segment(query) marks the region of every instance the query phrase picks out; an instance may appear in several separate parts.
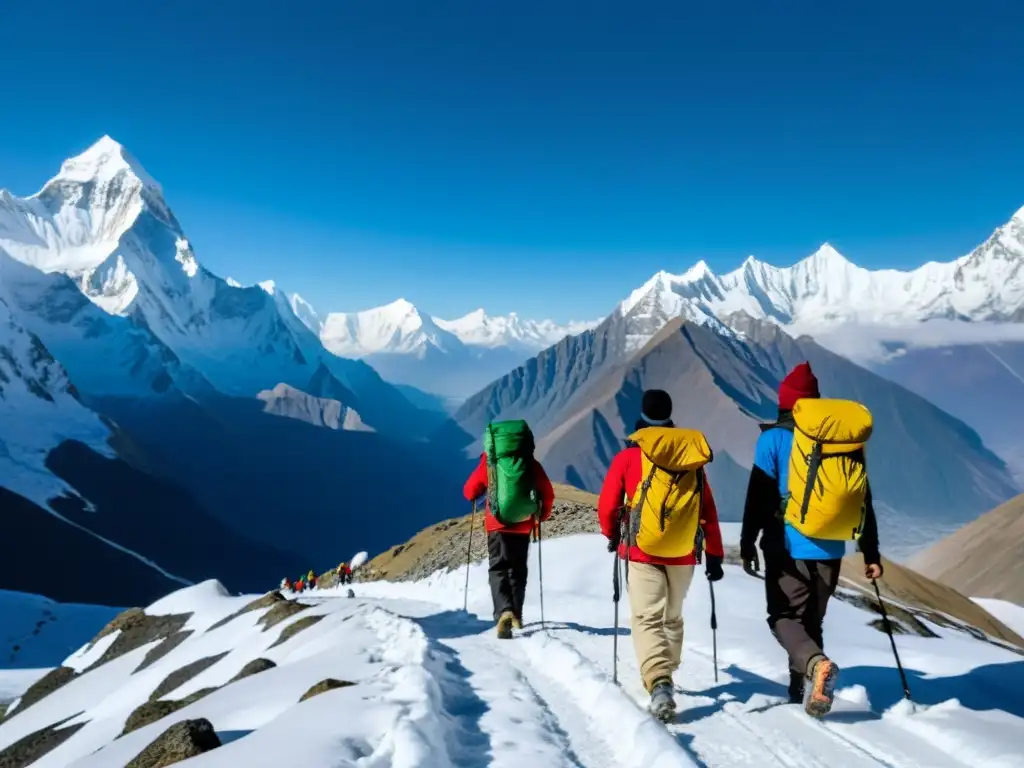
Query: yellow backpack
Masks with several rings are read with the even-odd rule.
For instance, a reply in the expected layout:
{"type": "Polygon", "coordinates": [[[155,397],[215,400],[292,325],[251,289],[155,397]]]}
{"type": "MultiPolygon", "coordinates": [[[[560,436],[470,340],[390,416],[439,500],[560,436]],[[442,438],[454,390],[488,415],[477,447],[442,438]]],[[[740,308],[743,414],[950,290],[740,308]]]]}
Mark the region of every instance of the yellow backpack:
{"type": "Polygon", "coordinates": [[[700,530],[704,478],[703,467],[713,460],[713,453],[704,435],[696,430],[666,427],[646,427],[635,432],[628,438],[640,447],[642,454],[642,480],[629,504],[629,541],[650,556],[667,558],[686,557],[695,551],[700,530]]]}
{"type": "Polygon", "coordinates": [[[828,540],[847,540],[859,538],[863,524],[867,483],[864,449],[873,431],[872,414],[863,404],[848,400],[807,398],[798,400],[792,411],[795,426],[793,442],[789,460],[788,492],[783,500],[784,520],[807,537],[828,540]]]}

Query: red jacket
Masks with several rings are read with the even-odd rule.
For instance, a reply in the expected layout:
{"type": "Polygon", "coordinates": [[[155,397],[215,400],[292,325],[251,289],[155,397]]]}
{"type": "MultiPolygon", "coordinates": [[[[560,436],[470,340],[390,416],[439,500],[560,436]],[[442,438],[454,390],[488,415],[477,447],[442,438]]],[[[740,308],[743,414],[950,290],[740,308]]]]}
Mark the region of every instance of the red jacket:
{"type": "MultiPolygon", "coordinates": [[[[534,460],[533,465],[534,478],[542,501],[542,511],[541,521],[547,521],[551,516],[554,497],[554,492],[549,479],[540,463],[534,460]]],[[[471,501],[485,494],[487,490],[487,461],[486,454],[482,454],[478,465],[468,479],[464,487],[464,495],[467,501],[471,501]]],[[[521,522],[503,526],[491,513],[488,502],[485,512],[485,527],[487,532],[501,531],[511,533],[531,534],[535,523],[532,518],[521,522]]]]}
{"type": "MultiPolygon", "coordinates": [[[[639,446],[631,446],[618,453],[613,460],[607,473],[599,499],[598,509],[601,531],[610,540],[614,535],[624,503],[633,497],[635,491],[642,479],[641,461],[642,455],[639,446]]],[[[705,534],[705,551],[711,555],[723,557],[724,553],[716,506],[710,486],[705,475],[703,506],[701,517],[705,534]]],[[[629,559],[638,562],[665,565],[696,565],[696,553],[680,558],[660,558],[648,555],[634,545],[629,552],[629,559]]],[[[626,558],[626,542],[621,542],[619,549],[619,557],[626,558]]]]}

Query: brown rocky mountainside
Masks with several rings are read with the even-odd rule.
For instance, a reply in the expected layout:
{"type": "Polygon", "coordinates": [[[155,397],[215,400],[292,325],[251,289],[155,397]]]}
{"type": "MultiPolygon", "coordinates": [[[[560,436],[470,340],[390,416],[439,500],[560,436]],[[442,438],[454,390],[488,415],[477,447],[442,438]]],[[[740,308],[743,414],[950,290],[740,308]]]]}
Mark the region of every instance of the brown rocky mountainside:
{"type": "Polygon", "coordinates": [[[996,598],[1024,605],[1024,494],[997,507],[934,545],[913,559],[910,564],[920,572],[969,596],[996,598]]]}
{"type": "MultiPolygon", "coordinates": [[[[990,638],[1024,649],[1024,639],[971,600],[951,587],[937,582],[904,566],[885,560],[886,575],[879,583],[883,597],[895,603],[888,606],[891,614],[909,631],[930,632],[920,619],[937,625],[978,634],[978,629],[990,638]]],[[[455,569],[465,564],[469,542],[470,516],[466,515],[440,522],[421,531],[407,542],[393,547],[370,561],[360,572],[359,580],[407,581],[421,579],[440,569],[455,569]]],[[[568,486],[555,484],[556,500],[552,518],[543,528],[545,539],[574,534],[599,532],[596,511],[597,496],[568,486]]],[[[840,598],[877,613],[877,602],[869,585],[863,576],[863,563],[860,555],[851,555],[844,562],[840,598]]],[[[487,558],[485,534],[482,515],[478,513],[475,518],[471,557],[474,562],[487,558]]],[[[738,550],[727,546],[726,561],[739,565],[738,550]]]]}

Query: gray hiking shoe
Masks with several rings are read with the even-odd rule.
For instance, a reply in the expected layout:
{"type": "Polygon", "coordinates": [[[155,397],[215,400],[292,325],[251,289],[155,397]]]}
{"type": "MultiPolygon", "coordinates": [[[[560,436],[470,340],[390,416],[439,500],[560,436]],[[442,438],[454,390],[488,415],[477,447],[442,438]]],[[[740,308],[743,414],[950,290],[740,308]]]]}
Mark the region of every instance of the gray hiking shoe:
{"type": "Polygon", "coordinates": [[[663,722],[668,722],[674,718],[676,711],[676,703],[673,696],[673,685],[671,680],[665,679],[656,682],[652,688],[649,710],[654,717],[663,722]]]}

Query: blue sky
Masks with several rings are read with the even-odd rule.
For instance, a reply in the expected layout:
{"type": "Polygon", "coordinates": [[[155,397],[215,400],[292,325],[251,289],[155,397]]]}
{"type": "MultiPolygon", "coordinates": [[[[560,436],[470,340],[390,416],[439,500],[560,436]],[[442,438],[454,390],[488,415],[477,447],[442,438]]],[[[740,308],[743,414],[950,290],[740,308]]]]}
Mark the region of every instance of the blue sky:
{"type": "Polygon", "coordinates": [[[124,143],[162,184],[203,264],[245,282],[269,278],[308,297],[320,310],[361,309],[403,296],[442,317],[477,308],[561,319],[598,317],[659,268],[680,272],[702,257],[716,270],[732,269],[749,253],[778,264],[793,263],[827,240],[862,265],[904,267],[966,253],[1024,203],[1024,3],[1006,2],[669,2],[328,0],[302,2],[11,2],[2,10],[6,68],[0,100],[0,185],[20,194],[33,192],[71,155],[106,133],[124,143]]]}

